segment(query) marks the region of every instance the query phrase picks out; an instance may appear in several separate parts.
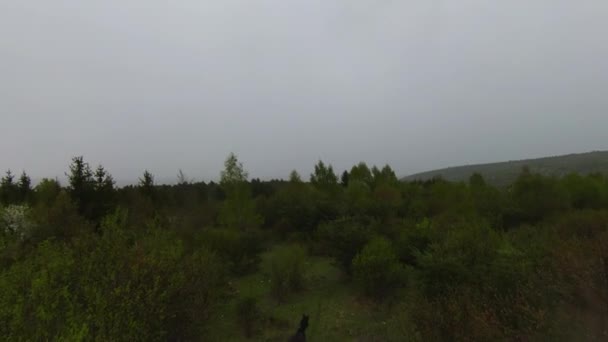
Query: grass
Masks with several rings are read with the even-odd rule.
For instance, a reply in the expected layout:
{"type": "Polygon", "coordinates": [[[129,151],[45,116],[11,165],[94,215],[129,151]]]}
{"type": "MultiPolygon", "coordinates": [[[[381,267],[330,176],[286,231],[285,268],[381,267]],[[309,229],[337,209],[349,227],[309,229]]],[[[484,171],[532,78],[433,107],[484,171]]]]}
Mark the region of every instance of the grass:
{"type": "MultiPolygon", "coordinates": [[[[270,296],[269,269],[269,261],[278,246],[262,254],[258,273],[231,280],[231,286],[235,290],[211,325],[210,341],[247,341],[238,325],[235,312],[238,299],[247,296],[256,297],[261,314],[256,335],[252,340],[261,341],[285,341],[297,330],[302,314],[310,314],[310,324],[307,334],[308,341],[351,341],[356,340],[375,341],[369,334],[382,334],[391,318],[390,310],[359,297],[357,293],[345,279],[342,273],[329,258],[317,257],[308,257],[305,266],[306,283],[304,289],[291,295],[281,304],[270,296]]],[[[383,338],[378,340],[386,341],[390,339],[383,338]]]]}

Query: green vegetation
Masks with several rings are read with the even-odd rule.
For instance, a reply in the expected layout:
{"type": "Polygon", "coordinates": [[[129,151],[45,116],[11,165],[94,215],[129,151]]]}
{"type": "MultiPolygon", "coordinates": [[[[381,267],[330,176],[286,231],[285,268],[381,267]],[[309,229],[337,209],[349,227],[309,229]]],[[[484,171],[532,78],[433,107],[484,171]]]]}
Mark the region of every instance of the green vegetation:
{"type": "Polygon", "coordinates": [[[596,151],[593,152],[541,158],[484,164],[459,166],[419,173],[405,177],[403,180],[408,181],[424,181],[439,177],[449,181],[459,182],[467,181],[470,176],[476,173],[480,174],[490,183],[496,186],[504,187],[514,182],[517,178],[522,168],[527,167],[533,172],[546,176],[551,176],[560,177],[573,173],[584,175],[599,173],[605,174],[608,173],[608,151],[596,151]]]}
{"type": "Polygon", "coordinates": [[[404,275],[403,268],[399,262],[390,241],[383,237],[379,237],[369,242],[357,256],[353,259],[352,264],[355,281],[359,282],[365,294],[379,298],[384,297],[391,294],[391,290],[400,286],[403,282],[404,275]]]}
{"type": "Polygon", "coordinates": [[[383,341],[546,340],[567,341],[608,340],[608,177],[601,174],[572,173],[559,178],[536,172],[534,167],[521,169],[508,187],[497,187],[478,173],[459,183],[434,178],[427,181],[399,182],[390,166],[379,168],[360,163],[338,176],[331,165],[319,161],[308,183],[294,170],[287,181],[251,179],[235,155],[228,156],[219,184],[189,181],[180,170],[177,185],[156,185],[152,174],[145,170],[138,185],[116,188],[112,176],[102,165],[92,169],[81,156],[73,159],[68,169],[68,185],[45,178],[34,187],[25,172],[18,178],[8,171],[0,183],[0,336],[2,340],[135,341],[284,341],[294,334],[304,313],[311,317],[306,335],[309,341],[383,341]]]}
{"type": "Polygon", "coordinates": [[[277,300],[284,301],[289,294],[302,289],[304,285],[305,278],[304,269],[304,262],[306,255],[304,249],[298,246],[283,246],[276,249],[270,260],[270,275],[271,291],[277,300]]]}

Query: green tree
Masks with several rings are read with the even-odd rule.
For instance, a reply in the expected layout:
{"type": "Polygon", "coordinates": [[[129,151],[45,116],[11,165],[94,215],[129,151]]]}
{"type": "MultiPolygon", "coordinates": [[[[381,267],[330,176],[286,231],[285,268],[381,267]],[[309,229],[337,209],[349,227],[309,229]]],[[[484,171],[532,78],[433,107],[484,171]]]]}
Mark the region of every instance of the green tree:
{"type": "Polygon", "coordinates": [[[114,190],[115,181],[111,175],[105,169],[102,165],[99,165],[96,170],[94,174],[95,184],[95,190],[98,191],[110,190],[114,190]]]}
{"type": "Polygon", "coordinates": [[[484,177],[479,173],[474,173],[470,176],[469,181],[469,185],[472,187],[482,187],[486,186],[486,183],[484,177]]]}
{"type": "Polygon", "coordinates": [[[270,258],[271,291],[276,300],[283,301],[289,293],[297,291],[302,289],[304,284],[305,279],[304,268],[306,255],[306,251],[301,246],[284,246],[274,250],[270,258]]]}
{"type": "Polygon", "coordinates": [[[155,189],[154,176],[147,170],[145,170],[142,177],[140,178],[139,179],[139,187],[143,195],[151,199],[154,198],[155,193],[155,189]]]}
{"type": "Polygon", "coordinates": [[[331,191],[338,183],[338,179],[331,164],[326,166],[324,162],[320,160],[315,167],[314,173],[311,174],[310,181],[313,185],[322,190],[327,190],[331,191]]]}
{"type": "Polygon", "coordinates": [[[242,275],[255,270],[259,261],[259,254],[261,253],[263,245],[259,235],[254,231],[241,231],[234,229],[213,228],[205,230],[201,235],[205,246],[218,255],[232,272],[237,275],[242,275]]]}
{"type": "Polygon", "coordinates": [[[49,206],[54,202],[56,198],[59,194],[61,190],[61,186],[57,180],[47,178],[43,178],[36,186],[34,189],[34,195],[36,203],[40,205],[49,206]]]}
{"type": "Polygon", "coordinates": [[[69,168],[70,170],[69,174],[67,174],[69,183],[68,192],[78,209],[79,214],[90,219],[91,213],[91,205],[94,200],[94,183],[93,172],[88,163],[85,162],[82,156],[77,156],[72,159],[72,162],[69,168]]]}
{"type": "Polygon", "coordinates": [[[302,181],[301,177],[297,171],[296,170],[292,170],[289,177],[289,182],[293,184],[297,184],[302,183],[302,181]]]}
{"type": "Polygon", "coordinates": [[[14,176],[9,168],[6,173],[4,177],[0,180],[0,201],[5,205],[13,204],[17,202],[18,192],[18,185],[14,181],[14,176]]]}
{"type": "Polygon", "coordinates": [[[568,208],[570,201],[566,190],[557,179],[551,177],[547,177],[524,170],[513,185],[512,192],[512,196],[520,211],[520,215],[523,220],[532,221],[537,221],[568,208]]]}
{"type": "Polygon", "coordinates": [[[343,205],[342,195],[343,193],[342,188],[338,182],[338,178],[331,165],[325,165],[324,161],[319,161],[317,165],[315,165],[315,170],[312,175],[311,173],[310,182],[314,189],[318,191],[319,195],[316,201],[317,211],[319,212],[319,216],[325,220],[332,220],[338,218],[343,214],[345,209],[343,205]]]}
{"type": "Polygon", "coordinates": [[[239,161],[237,157],[234,153],[230,153],[225,161],[224,166],[224,170],[221,171],[221,180],[220,184],[225,187],[237,186],[248,181],[248,172],[244,169],[243,164],[239,161]]]}
{"type": "Polygon", "coordinates": [[[368,223],[350,218],[345,218],[323,223],[318,227],[317,236],[326,254],[335,258],[339,265],[346,273],[351,274],[352,270],[351,264],[353,259],[370,240],[373,236],[373,232],[368,223]]]}
{"type": "Polygon", "coordinates": [[[363,181],[357,178],[351,178],[348,185],[345,190],[345,197],[349,212],[352,215],[365,215],[369,214],[369,210],[371,206],[371,193],[369,185],[363,181]]]}
{"type": "Polygon", "coordinates": [[[396,288],[400,285],[403,279],[404,272],[390,241],[382,237],[372,239],[354,259],[352,264],[355,281],[356,280],[367,295],[379,298],[387,296],[396,288]]]}
{"type": "Polygon", "coordinates": [[[30,177],[27,175],[25,171],[23,171],[19,179],[17,186],[19,194],[20,201],[22,202],[26,202],[30,200],[31,192],[32,192],[31,181],[30,177]]]}
{"type": "Polygon", "coordinates": [[[587,208],[594,209],[598,209],[602,207],[602,179],[600,178],[589,176],[584,177],[578,174],[569,174],[561,181],[568,193],[572,207],[579,209],[583,209],[587,208]]]}
{"type": "Polygon", "coordinates": [[[247,181],[248,173],[243,167],[242,163],[239,162],[235,154],[231,153],[226,160],[224,165],[225,167],[221,174],[221,180],[220,184],[226,193],[226,199],[223,203],[220,212],[219,219],[220,223],[226,226],[243,230],[259,227],[263,220],[261,216],[257,214],[255,204],[252,198],[250,186],[247,181]]]}
{"type": "Polygon", "coordinates": [[[373,177],[371,172],[369,168],[366,163],[360,161],[360,163],[352,167],[349,176],[349,182],[355,181],[362,182],[369,187],[371,187],[373,183],[373,177]]]}
{"type": "Polygon", "coordinates": [[[503,224],[503,215],[505,211],[506,202],[504,200],[503,194],[497,189],[490,185],[487,185],[482,175],[478,173],[474,173],[469,179],[469,186],[473,204],[478,214],[486,219],[495,227],[501,227],[503,224]]]}
{"type": "Polygon", "coordinates": [[[387,164],[378,172],[373,173],[374,177],[374,188],[380,185],[384,185],[395,186],[400,183],[395,173],[391,167],[387,164]]]}
{"type": "Polygon", "coordinates": [[[342,173],[341,178],[341,184],[343,187],[347,187],[349,183],[349,172],[346,170],[342,173]]]}
{"type": "Polygon", "coordinates": [[[52,183],[47,183],[44,194],[45,200],[54,199],[49,203],[40,202],[34,209],[33,218],[36,222],[35,228],[32,233],[32,238],[34,242],[40,242],[51,238],[55,238],[61,240],[68,240],[92,231],[92,228],[83,216],[79,215],[77,207],[67,192],[63,190],[59,190],[58,194],[54,194],[54,189],[52,183]]]}
{"type": "Polygon", "coordinates": [[[3,269],[0,278],[0,326],[4,340],[29,341],[182,341],[207,340],[204,328],[220,302],[225,284],[223,266],[214,254],[205,249],[189,250],[184,247],[184,242],[168,231],[153,230],[144,236],[136,236],[116,225],[114,217],[103,223],[101,236],[80,239],[71,244],[50,240],[32,247],[34,252],[3,269]],[[137,237],[137,244],[131,241],[137,237]]]}
{"type": "Polygon", "coordinates": [[[266,222],[282,235],[291,232],[305,232],[309,233],[313,231],[317,224],[319,215],[316,205],[316,195],[319,193],[313,189],[311,185],[303,182],[297,172],[293,171],[290,176],[290,181],[286,184],[280,187],[273,196],[269,199],[267,208],[264,212],[266,222]]]}
{"type": "Polygon", "coordinates": [[[92,217],[94,220],[98,220],[111,212],[114,206],[115,196],[115,183],[113,178],[105,169],[102,165],[99,165],[95,171],[94,176],[94,181],[95,203],[93,204],[92,217]]]}
{"type": "Polygon", "coordinates": [[[388,181],[382,181],[376,185],[373,191],[372,211],[375,217],[383,219],[388,219],[394,217],[403,203],[400,190],[396,182],[388,181]]]}

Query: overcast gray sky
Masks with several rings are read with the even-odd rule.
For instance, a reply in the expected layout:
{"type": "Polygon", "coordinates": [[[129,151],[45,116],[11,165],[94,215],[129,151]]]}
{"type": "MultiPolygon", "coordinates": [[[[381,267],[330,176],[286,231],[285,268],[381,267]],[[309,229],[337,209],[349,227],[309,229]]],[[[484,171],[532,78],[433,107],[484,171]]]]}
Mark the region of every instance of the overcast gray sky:
{"type": "Polygon", "coordinates": [[[102,163],[120,180],[136,179],[146,167],[160,179],[173,179],[179,168],[194,179],[216,179],[228,152],[234,151],[255,178],[286,177],[292,168],[307,175],[320,157],[340,171],[363,159],[370,164],[390,163],[400,175],[446,166],[608,149],[608,2],[604,0],[420,0],[416,1],[310,0],[187,0],[175,1],[143,0],[0,0],[0,168],[27,171],[34,177],[63,175],[72,155],[82,155],[92,164],[102,163]]]}

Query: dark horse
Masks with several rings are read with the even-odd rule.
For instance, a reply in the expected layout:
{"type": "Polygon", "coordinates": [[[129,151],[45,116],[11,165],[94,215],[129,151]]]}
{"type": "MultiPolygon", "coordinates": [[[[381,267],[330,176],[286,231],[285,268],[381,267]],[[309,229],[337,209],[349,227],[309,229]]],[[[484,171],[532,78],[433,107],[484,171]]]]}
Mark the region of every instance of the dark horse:
{"type": "Polygon", "coordinates": [[[290,338],[288,342],[304,342],[306,341],[306,337],[305,332],[309,324],[309,316],[305,315],[304,314],[300,322],[300,326],[295,335],[290,338]]]}

